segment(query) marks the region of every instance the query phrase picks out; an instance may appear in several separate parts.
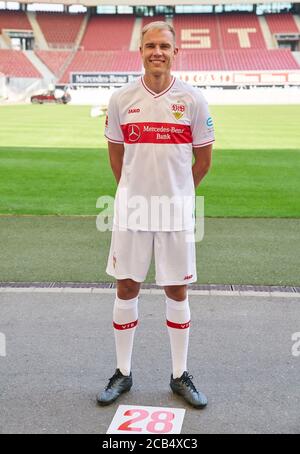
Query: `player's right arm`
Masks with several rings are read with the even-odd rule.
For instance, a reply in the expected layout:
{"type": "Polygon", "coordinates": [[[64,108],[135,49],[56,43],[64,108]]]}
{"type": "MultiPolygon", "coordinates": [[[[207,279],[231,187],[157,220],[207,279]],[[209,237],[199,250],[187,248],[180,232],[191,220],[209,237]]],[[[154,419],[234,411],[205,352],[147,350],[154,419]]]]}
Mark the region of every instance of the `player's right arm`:
{"type": "Polygon", "coordinates": [[[108,141],[108,145],[109,155],[111,167],[118,185],[119,182],[121,177],[124,153],[124,145],[108,141]]]}
{"type": "Polygon", "coordinates": [[[124,138],[122,129],[120,124],[119,109],[118,94],[116,91],[111,97],[108,108],[105,125],[105,136],[108,141],[108,146],[109,156],[111,167],[118,185],[121,177],[124,153],[124,138]]]}

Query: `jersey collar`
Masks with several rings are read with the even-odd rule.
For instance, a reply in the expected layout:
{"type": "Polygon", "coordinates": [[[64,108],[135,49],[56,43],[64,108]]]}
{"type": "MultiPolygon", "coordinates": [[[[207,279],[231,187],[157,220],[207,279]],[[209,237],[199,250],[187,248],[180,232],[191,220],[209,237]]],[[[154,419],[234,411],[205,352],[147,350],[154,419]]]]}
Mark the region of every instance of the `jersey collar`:
{"type": "Polygon", "coordinates": [[[142,84],[146,91],[147,91],[155,98],[161,97],[162,96],[170,90],[174,84],[176,79],[173,75],[172,78],[171,82],[167,88],[163,91],[159,93],[156,93],[149,89],[146,84],[144,80],[144,76],[142,76],[141,79],[142,84]]]}

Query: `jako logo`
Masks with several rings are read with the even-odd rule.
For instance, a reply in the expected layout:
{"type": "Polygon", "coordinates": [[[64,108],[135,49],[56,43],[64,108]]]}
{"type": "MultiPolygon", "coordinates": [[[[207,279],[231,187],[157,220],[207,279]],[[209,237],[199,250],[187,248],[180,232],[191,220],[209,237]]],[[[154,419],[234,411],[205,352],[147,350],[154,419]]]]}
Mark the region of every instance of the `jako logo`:
{"type": "Polygon", "coordinates": [[[0,357],[5,357],[6,355],[6,338],[5,334],[0,332],[0,357]]]}
{"type": "Polygon", "coordinates": [[[138,108],[132,108],[128,110],[128,114],[136,113],[140,113],[140,109],[138,108]]]}
{"type": "Polygon", "coordinates": [[[292,341],[296,341],[294,345],[293,343],[292,350],[292,355],[295,357],[299,357],[300,355],[300,332],[295,332],[297,333],[293,333],[292,337],[292,341]]]}
{"type": "Polygon", "coordinates": [[[184,280],[187,280],[192,278],[194,276],[192,275],[188,275],[184,277],[184,280]]]}

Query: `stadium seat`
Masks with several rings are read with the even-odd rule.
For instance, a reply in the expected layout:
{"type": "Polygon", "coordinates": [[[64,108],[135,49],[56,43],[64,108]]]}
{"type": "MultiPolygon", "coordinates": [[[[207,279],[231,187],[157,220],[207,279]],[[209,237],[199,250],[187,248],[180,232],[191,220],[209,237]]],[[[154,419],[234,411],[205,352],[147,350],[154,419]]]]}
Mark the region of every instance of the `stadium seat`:
{"type": "Polygon", "coordinates": [[[142,65],[140,60],[140,56],[139,52],[121,51],[77,51],[72,61],[66,70],[60,81],[62,83],[70,83],[70,73],[73,72],[141,72],[142,65]]]}
{"type": "Polygon", "coordinates": [[[92,16],[89,21],[83,38],[80,45],[83,50],[125,50],[129,50],[130,43],[135,19],[133,15],[120,15],[116,21],[116,15],[106,15],[102,16],[92,16]]]}
{"type": "Polygon", "coordinates": [[[177,44],[179,48],[186,49],[213,49],[211,50],[219,49],[221,45],[218,35],[217,23],[215,15],[176,15],[173,20],[173,24],[177,37],[177,44]]]}
{"type": "Polygon", "coordinates": [[[35,51],[37,55],[50,70],[53,74],[58,75],[66,61],[70,56],[71,55],[71,51],[66,51],[62,50],[58,51],[39,51],[35,51]]]}
{"type": "Polygon", "coordinates": [[[0,11],[0,32],[2,29],[19,30],[32,30],[31,24],[30,23],[25,13],[20,11],[0,11]]]}
{"type": "Polygon", "coordinates": [[[269,27],[270,31],[272,34],[279,33],[300,33],[298,29],[297,25],[292,14],[287,14],[289,13],[283,14],[284,13],[280,14],[270,14],[266,15],[266,20],[269,27]]]}
{"type": "Polygon", "coordinates": [[[0,72],[7,76],[12,77],[36,78],[40,78],[41,75],[26,57],[23,52],[14,50],[10,50],[2,49],[0,52],[0,72]]]}
{"type": "Polygon", "coordinates": [[[37,13],[36,17],[40,27],[47,42],[49,47],[56,48],[70,48],[74,47],[75,41],[81,26],[84,15],[82,14],[53,13],[52,13],[37,13]]]}
{"type": "Polygon", "coordinates": [[[225,49],[266,49],[266,45],[263,36],[258,18],[253,14],[225,14],[220,16],[216,16],[219,26],[220,33],[222,41],[222,48],[225,49]]]}
{"type": "Polygon", "coordinates": [[[175,61],[175,65],[174,69],[177,71],[207,71],[230,70],[271,70],[300,69],[298,64],[289,50],[282,49],[266,50],[228,50],[225,52],[218,50],[209,51],[205,50],[195,51],[187,50],[178,54],[175,61]]]}

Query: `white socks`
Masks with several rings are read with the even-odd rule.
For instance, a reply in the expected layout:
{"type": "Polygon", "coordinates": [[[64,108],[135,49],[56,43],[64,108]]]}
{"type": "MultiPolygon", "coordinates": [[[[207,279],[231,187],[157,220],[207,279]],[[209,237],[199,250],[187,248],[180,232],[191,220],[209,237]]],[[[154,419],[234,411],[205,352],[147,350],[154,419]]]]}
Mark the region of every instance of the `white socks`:
{"type": "MultiPolygon", "coordinates": [[[[128,300],[122,300],[116,296],[113,313],[113,321],[117,360],[117,367],[123,375],[129,376],[131,369],[131,361],[133,346],[134,336],[138,320],[138,297],[128,300]]],[[[171,349],[173,372],[173,378],[179,378],[187,369],[187,358],[189,339],[190,315],[189,303],[188,298],[183,301],[176,301],[166,297],[166,315],[171,349]]]]}
{"type": "Polygon", "coordinates": [[[187,358],[189,339],[190,313],[188,297],[183,301],[176,301],[166,297],[166,313],[167,323],[170,340],[172,358],[173,372],[173,378],[179,378],[187,368],[187,358]]]}
{"type": "Polygon", "coordinates": [[[129,376],[131,369],[131,360],[135,330],[138,322],[138,297],[128,300],[124,300],[120,299],[116,296],[113,313],[113,324],[114,328],[117,362],[117,367],[123,375],[129,376]]]}

